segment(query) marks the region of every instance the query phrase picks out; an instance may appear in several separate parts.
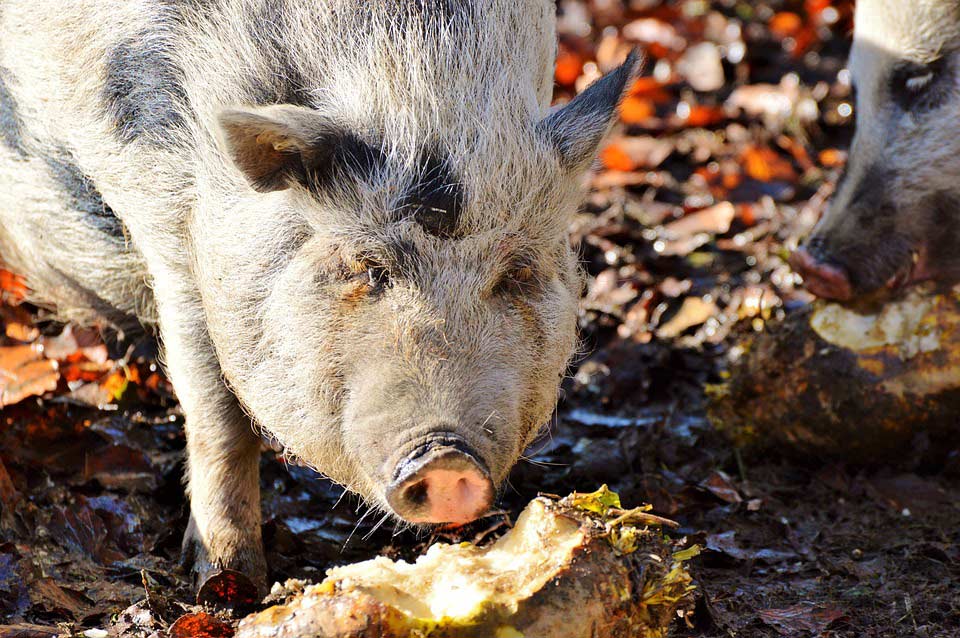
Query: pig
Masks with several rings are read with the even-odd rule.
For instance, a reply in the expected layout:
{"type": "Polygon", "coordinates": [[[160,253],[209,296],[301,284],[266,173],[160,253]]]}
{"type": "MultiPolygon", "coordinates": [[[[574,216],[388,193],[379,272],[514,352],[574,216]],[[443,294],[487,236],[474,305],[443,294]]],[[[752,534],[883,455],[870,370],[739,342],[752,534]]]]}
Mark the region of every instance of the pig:
{"type": "Polygon", "coordinates": [[[929,279],[950,282],[960,279],[960,137],[952,133],[954,123],[960,122],[960,0],[857,0],[849,72],[855,92],[856,129],[846,168],[828,209],[803,246],[791,256],[790,263],[812,293],[844,302],[886,296],[910,283],[929,279]]]}
{"type": "Polygon", "coordinates": [[[261,434],[279,443],[286,455],[360,494],[373,508],[412,524],[465,523],[489,511],[499,484],[554,410],[560,381],[575,346],[577,301],[583,284],[566,229],[580,198],[581,183],[641,61],[636,53],[564,106],[551,110],[556,8],[550,0],[129,0],[0,0],[0,255],[10,268],[25,275],[34,299],[74,321],[105,321],[122,329],[156,328],[162,359],[185,415],[190,516],[183,553],[198,579],[221,569],[236,569],[265,584],[258,477],[261,434]]]}

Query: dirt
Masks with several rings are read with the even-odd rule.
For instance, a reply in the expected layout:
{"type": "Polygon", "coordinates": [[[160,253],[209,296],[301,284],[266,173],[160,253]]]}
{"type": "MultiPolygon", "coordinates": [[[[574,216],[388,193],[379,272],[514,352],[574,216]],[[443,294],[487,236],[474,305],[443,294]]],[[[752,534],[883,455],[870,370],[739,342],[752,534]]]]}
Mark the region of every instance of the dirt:
{"type": "MultiPolygon", "coordinates": [[[[907,449],[896,464],[846,464],[779,451],[739,452],[706,419],[704,386],[723,381],[741,337],[810,303],[782,258],[817,219],[839,175],[852,132],[852,109],[842,70],[849,45],[850,3],[817,0],[749,3],[730,0],[672,2],[562,1],[557,99],[563,100],[637,43],[649,53],[647,73],[634,89],[573,228],[589,278],[580,318],[585,353],[575,362],[551,429],[527,453],[502,490],[498,513],[464,528],[415,531],[372,516],[356,498],[304,468],[286,465],[265,446],[262,464],[264,535],[272,579],[321,579],[327,568],[380,554],[410,558],[435,539],[490,541],[539,492],[587,491],[607,482],[627,507],[646,502],[681,526],[673,533],[706,548],[692,563],[699,595],[691,627],[677,621],[676,636],[948,637],[960,635],[960,447],[944,450],[941,463],[927,463],[907,449]]],[[[186,512],[182,486],[182,416],[149,341],[101,343],[96,334],[58,324],[42,311],[19,302],[22,282],[4,271],[0,362],[22,373],[16,384],[2,376],[3,408],[0,414],[0,625],[0,637],[67,635],[111,627],[121,635],[162,635],[169,624],[193,609],[192,587],[177,565],[186,512]],[[42,342],[43,353],[21,349],[42,342]]],[[[180,626],[219,626],[214,617],[189,616],[180,626]]]]}

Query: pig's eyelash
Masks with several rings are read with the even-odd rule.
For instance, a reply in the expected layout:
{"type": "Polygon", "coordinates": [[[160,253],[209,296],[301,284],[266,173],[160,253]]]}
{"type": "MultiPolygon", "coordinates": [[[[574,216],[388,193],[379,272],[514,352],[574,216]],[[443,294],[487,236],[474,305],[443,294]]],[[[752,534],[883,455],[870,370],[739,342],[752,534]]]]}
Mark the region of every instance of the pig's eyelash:
{"type": "Polygon", "coordinates": [[[909,92],[918,93],[927,87],[933,79],[935,73],[931,70],[928,70],[920,74],[907,77],[904,82],[904,86],[909,92]]]}
{"type": "Polygon", "coordinates": [[[348,279],[362,279],[369,286],[373,289],[380,289],[390,284],[390,273],[388,268],[379,262],[367,256],[361,256],[352,260],[348,267],[348,279]]]}
{"type": "Polygon", "coordinates": [[[948,92],[942,79],[945,74],[947,62],[944,58],[940,58],[924,64],[911,61],[905,62],[893,71],[890,81],[890,90],[895,101],[906,111],[924,111],[940,106],[948,92]]]}
{"type": "Polygon", "coordinates": [[[539,274],[533,265],[532,261],[524,258],[517,258],[510,262],[500,275],[493,288],[494,294],[522,294],[539,285],[539,274]]]}

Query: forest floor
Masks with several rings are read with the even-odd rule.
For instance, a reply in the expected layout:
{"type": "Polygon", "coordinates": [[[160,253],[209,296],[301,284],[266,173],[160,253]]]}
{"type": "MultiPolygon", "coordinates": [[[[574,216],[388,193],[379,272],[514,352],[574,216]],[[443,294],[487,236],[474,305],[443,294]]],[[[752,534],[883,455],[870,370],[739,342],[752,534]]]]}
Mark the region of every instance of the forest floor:
{"type": "MultiPolygon", "coordinates": [[[[264,537],[273,581],[294,577],[321,580],[325,568],[382,554],[409,557],[434,540],[473,540],[508,522],[538,492],[563,494],[609,484],[628,506],[651,502],[655,512],[679,522],[678,534],[706,548],[693,564],[698,600],[692,626],[677,624],[677,636],[948,637],[960,635],[960,450],[945,453],[942,465],[919,465],[908,452],[897,466],[860,466],[772,451],[737,451],[706,419],[704,387],[722,381],[737,341],[811,302],[783,259],[819,217],[842,168],[852,132],[853,106],[844,67],[852,24],[849,2],[701,0],[661,3],[651,0],[559,0],[561,45],[557,69],[557,100],[564,100],[619,61],[631,46],[641,46],[648,55],[647,69],[623,105],[621,119],[571,229],[590,279],[579,317],[585,348],[566,383],[554,425],[513,471],[500,501],[504,513],[456,530],[416,534],[373,519],[356,499],[303,467],[287,466],[266,448],[262,463],[264,537]]],[[[21,301],[21,280],[2,270],[0,371],[15,371],[21,382],[0,385],[0,586],[0,637],[67,635],[111,626],[127,635],[160,635],[193,599],[190,585],[176,566],[187,513],[182,488],[183,451],[182,416],[149,342],[103,344],[96,332],[60,324],[21,301]]]]}

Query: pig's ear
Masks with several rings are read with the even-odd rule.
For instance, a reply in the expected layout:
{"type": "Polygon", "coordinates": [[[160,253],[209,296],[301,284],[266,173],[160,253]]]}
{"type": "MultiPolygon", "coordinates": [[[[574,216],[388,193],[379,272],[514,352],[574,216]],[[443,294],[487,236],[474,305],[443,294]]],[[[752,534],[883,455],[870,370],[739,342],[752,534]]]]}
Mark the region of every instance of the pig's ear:
{"type": "Polygon", "coordinates": [[[315,131],[318,127],[316,114],[305,108],[284,105],[276,106],[222,111],[218,116],[218,122],[225,148],[233,161],[256,191],[265,192],[286,189],[294,183],[305,179],[305,163],[314,159],[318,149],[318,136],[315,131]]]}
{"type": "Polygon", "coordinates": [[[556,146],[563,164],[569,168],[582,168],[595,157],[599,145],[614,120],[618,106],[626,90],[638,74],[642,65],[642,56],[638,49],[633,49],[623,64],[592,84],[567,104],[557,109],[538,124],[538,129],[556,146]]]}
{"type": "Polygon", "coordinates": [[[380,152],[371,148],[356,136],[334,124],[314,110],[291,104],[222,111],[218,117],[221,135],[228,154],[256,191],[263,192],[282,190],[296,184],[315,189],[329,186],[336,177],[344,173],[356,174],[364,171],[371,172],[381,159],[380,152]]]}

